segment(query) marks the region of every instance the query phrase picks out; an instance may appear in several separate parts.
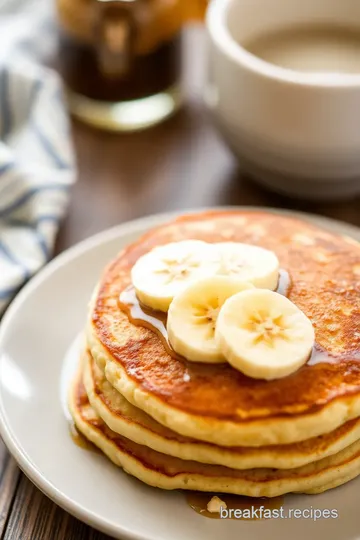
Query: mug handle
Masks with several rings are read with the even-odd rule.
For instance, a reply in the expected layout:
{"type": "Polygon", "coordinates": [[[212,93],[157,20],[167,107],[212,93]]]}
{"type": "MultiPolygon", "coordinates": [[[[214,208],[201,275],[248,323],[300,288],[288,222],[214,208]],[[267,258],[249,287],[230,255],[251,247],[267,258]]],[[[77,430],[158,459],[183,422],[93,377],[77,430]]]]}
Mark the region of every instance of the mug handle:
{"type": "Polygon", "coordinates": [[[94,25],[95,39],[95,45],[99,70],[106,76],[112,78],[117,78],[126,76],[131,67],[135,52],[136,25],[135,16],[135,12],[137,5],[143,0],[95,0],[95,21],[94,25]]]}

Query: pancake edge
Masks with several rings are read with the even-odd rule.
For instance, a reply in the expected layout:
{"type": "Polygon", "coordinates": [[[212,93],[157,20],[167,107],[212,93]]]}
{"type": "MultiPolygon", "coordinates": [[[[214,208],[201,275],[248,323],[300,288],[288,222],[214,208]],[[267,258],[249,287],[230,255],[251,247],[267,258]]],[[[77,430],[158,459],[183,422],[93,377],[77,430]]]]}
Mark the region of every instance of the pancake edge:
{"type": "Polygon", "coordinates": [[[139,388],[120,363],[113,358],[98,338],[90,320],[86,330],[87,343],[92,356],[112,386],[126,398],[130,403],[144,411],[161,424],[184,436],[223,446],[263,446],[298,442],[333,431],[348,421],[360,416],[360,395],[349,396],[345,399],[336,399],[323,408],[313,413],[289,417],[284,416],[276,417],[262,421],[257,420],[238,423],[193,415],[172,407],[151,393],[139,388]]]}
{"type": "MultiPolygon", "coordinates": [[[[97,393],[91,364],[93,360],[88,352],[84,352],[84,361],[83,382],[91,405],[97,413],[109,427],[113,431],[135,442],[149,447],[159,452],[186,460],[192,460],[208,464],[220,465],[239,470],[257,468],[273,468],[284,469],[297,468],[335,454],[360,439],[360,419],[357,425],[342,438],[327,446],[324,451],[305,454],[300,452],[293,451],[283,455],[279,454],[276,449],[270,446],[265,449],[267,453],[262,454],[258,452],[261,448],[251,447],[243,447],[249,451],[248,455],[238,454],[235,449],[223,447],[195,440],[184,441],[171,440],[134,421],[130,422],[109,409],[101,397],[97,393]]],[[[114,392],[118,391],[114,387],[114,392]]]]}
{"type": "Polygon", "coordinates": [[[69,409],[76,426],[83,435],[94,444],[116,465],[132,476],[148,485],[166,490],[173,490],[178,489],[211,492],[229,493],[252,497],[274,497],[290,493],[315,493],[327,489],[326,486],[336,487],[358,476],[360,472],[360,449],[343,463],[338,463],[335,459],[335,464],[318,473],[315,478],[310,475],[298,479],[294,478],[260,482],[228,477],[214,477],[191,473],[182,472],[172,476],[168,476],[153,469],[146,467],[144,463],[135,456],[119,449],[115,442],[109,440],[101,431],[84,420],[76,405],[76,388],[79,383],[80,371],[71,385],[69,397],[69,409]]]}

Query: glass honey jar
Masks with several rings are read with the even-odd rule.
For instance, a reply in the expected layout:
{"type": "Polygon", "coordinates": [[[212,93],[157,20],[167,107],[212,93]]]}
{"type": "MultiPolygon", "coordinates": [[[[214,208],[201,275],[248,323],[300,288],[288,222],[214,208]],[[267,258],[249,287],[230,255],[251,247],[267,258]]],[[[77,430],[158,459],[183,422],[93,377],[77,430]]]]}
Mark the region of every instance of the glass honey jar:
{"type": "Polygon", "coordinates": [[[173,114],[181,105],[180,79],[181,73],[181,29],[186,20],[203,16],[205,0],[161,0],[57,0],[59,23],[59,54],[58,65],[66,87],[71,112],[80,119],[101,128],[120,131],[129,131],[146,128],[159,122],[173,114]]]}

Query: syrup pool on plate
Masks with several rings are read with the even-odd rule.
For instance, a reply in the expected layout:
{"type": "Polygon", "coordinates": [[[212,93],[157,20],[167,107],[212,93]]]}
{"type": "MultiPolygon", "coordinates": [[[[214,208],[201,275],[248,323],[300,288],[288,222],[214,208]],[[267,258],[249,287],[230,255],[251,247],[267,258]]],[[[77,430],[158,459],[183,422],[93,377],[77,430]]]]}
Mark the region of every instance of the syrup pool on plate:
{"type": "MultiPolygon", "coordinates": [[[[188,491],[186,494],[186,500],[188,505],[197,513],[205,517],[212,519],[221,519],[220,512],[210,512],[208,509],[208,504],[212,497],[217,497],[226,504],[226,510],[240,510],[244,513],[244,517],[239,519],[250,520],[262,519],[259,517],[251,517],[251,509],[258,510],[263,507],[262,514],[266,510],[280,510],[284,503],[284,497],[264,498],[255,498],[236,495],[212,493],[193,491],[188,491]]],[[[233,517],[229,519],[238,519],[240,518],[233,517]]],[[[270,512],[265,512],[265,516],[270,512]]]]}

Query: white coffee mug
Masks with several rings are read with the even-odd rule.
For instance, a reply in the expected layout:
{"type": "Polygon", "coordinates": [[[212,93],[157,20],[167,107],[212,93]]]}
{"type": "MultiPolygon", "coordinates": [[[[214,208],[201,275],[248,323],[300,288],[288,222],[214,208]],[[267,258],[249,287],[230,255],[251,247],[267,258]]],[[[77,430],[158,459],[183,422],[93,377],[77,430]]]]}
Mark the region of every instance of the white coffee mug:
{"type": "Polygon", "coordinates": [[[287,194],[310,198],[336,198],[360,193],[360,74],[302,72],[277,66],[261,59],[247,51],[245,47],[249,40],[262,34],[302,25],[321,25],[325,24],[358,29],[360,38],[360,0],[212,0],[207,13],[207,27],[210,44],[209,49],[209,72],[206,100],[222,133],[246,170],[268,187],[287,194]]]}

